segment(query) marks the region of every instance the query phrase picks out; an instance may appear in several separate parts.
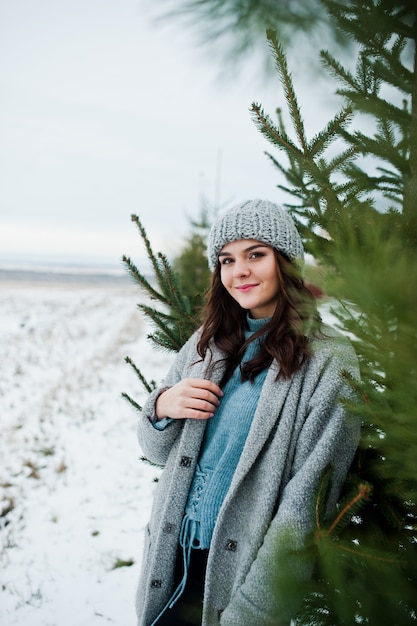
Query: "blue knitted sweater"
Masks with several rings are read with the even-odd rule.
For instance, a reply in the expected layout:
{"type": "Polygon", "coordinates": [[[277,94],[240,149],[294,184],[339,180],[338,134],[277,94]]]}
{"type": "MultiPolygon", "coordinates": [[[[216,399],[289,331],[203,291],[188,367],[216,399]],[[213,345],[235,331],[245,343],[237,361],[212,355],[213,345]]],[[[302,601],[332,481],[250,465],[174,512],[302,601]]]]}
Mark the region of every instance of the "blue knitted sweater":
{"type": "MultiPolygon", "coordinates": [[[[199,460],[191,488],[185,512],[181,541],[184,548],[190,545],[195,548],[209,549],[211,539],[218,513],[229,488],[248,434],[256,408],[263,383],[267,373],[267,369],[258,374],[254,382],[241,381],[240,367],[237,368],[223,389],[224,393],[219,406],[207,425],[199,460]]],[[[246,340],[266,323],[265,319],[253,319],[248,317],[249,328],[245,333],[246,340]]],[[[242,360],[242,364],[253,358],[258,351],[261,339],[249,343],[242,360]]]]}

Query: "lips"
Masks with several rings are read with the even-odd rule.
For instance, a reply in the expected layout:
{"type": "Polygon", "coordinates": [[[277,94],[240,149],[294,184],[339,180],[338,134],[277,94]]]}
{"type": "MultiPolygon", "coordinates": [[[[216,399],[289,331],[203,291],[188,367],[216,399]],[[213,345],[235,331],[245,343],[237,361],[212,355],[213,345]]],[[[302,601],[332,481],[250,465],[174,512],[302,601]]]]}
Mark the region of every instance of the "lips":
{"type": "Polygon", "coordinates": [[[244,284],[246,285],[242,285],[236,286],[236,289],[242,292],[246,292],[249,291],[257,286],[257,284],[244,284]]]}

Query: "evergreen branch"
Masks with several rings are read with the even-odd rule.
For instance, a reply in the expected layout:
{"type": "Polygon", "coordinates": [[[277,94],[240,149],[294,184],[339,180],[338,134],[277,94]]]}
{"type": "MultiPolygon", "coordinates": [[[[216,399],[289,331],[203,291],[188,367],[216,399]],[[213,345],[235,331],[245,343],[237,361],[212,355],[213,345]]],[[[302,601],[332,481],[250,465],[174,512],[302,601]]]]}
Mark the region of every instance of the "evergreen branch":
{"type": "Polygon", "coordinates": [[[387,145],[392,149],[395,147],[395,135],[392,121],[386,118],[377,121],[379,132],[375,136],[380,139],[387,145]]]}
{"type": "MultiPolygon", "coordinates": [[[[164,319],[161,319],[161,315],[160,312],[152,308],[141,305],[140,307],[153,322],[163,335],[169,340],[166,345],[169,346],[171,341],[172,347],[167,349],[178,351],[181,346],[177,337],[175,337],[173,329],[167,324],[166,324],[164,319]]],[[[159,337],[158,333],[148,335],[153,341],[157,335],[159,337]]],[[[165,345],[165,342],[162,345],[160,337],[156,342],[159,346],[165,345]]],[[[175,319],[173,317],[173,322],[175,319]]]]}
{"type": "Polygon", "coordinates": [[[142,407],[126,393],[122,391],[121,396],[121,397],[128,401],[134,408],[135,409],[140,412],[142,411],[142,407]]]}
{"type": "Polygon", "coordinates": [[[349,496],[341,507],[340,511],[331,524],[327,529],[322,529],[322,521],[324,518],[327,498],[331,483],[332,468],[329,466],[324,471],[321,478],[316,499],[315,509],[316,529],[315,534],[316,538],[321,537],[325,535],[329,536],[338,535],[341,529],[347,525],[350,520],[367,501],[369,501],[372,491],[372,485],[363,481],[359,484],[353,496],[349,496]]]}
{"type": "Polygon", "coordinates": [[[356,146],[352,146],[334,157],[329,161],[328,170],[331,172],[338,170],[350,163],[357,153],[357,149],[356,146]]]}
{"type": "Polygon", "coordinates": [[[413,73],[406,68],[401,62],[396,62],[396,58],[392,58],[389,63],[377,61],[373,64],[373,72],[384,82],[391,85],[406,95],[410,94],[412,90],[413,73]]]}
{"type": "Polygon", "coordinates": [[[376,179],[377,184],[377,188],[384,193],[384,197],[388,192],[394,199],[396,193],[396,201],[401,201],[403,195],[403,191],[402,186],[399,185],[399,180],[397,179],[394,180],[390,178],[381,176],[376,179]]]}
{"type": "Polygon", "coordinates": [[[390,210],[396,210],[396,205],[401,205],[402,203],[403,198],[403,194],[397,193],[396,195],[395,191],[391,190],[384,190],[384,197],[388,200],[392,202],[393,202],[394,206],[390,206],[390,210]]]}
{"type": "Polygon", "coordinates": [[[175,315],[166,313],[155,309],[147,305],[139,304],[138,307],[144,314],[155,322],[159,328],[164,329],[166,323],[179,324],[186,322],[191,326],[193,331],[198,327],[198,323],[191,313],[187,313],[180,310],[175,310],[175,315]]]}
{"type": "MultiPolygon", "coordinates": [[[[378,189],[379,191],[383,192],[387,191],[391,193],[396,193],[400,196],[402,196],[402,184],[400,179],[394,182],[392,182],[384,177],[370,176],[364,171],[351,164],[343,170],[345,174],[356,172],[356,180],[351,182],[350,186],[347,189],[347,199],[353,202],[359,198],[362,195],[373,192],[378,189]]],[[[371,200],[368,200],[368,204],[370,204],[371,200]]]]}
{"type": "MultiPolygon", "coordinates": [[[[342,542],[333,542],[333,546],[335,550],[345,553],[351,554],[356,557],[360,557],[367,561],[371,560],[376,562],[392,564],[397,566],[401,566],[401,561],[398,559],[382,555],[380,551],[370,549],[370,548],[363,549],[359,549],[354,543],[355,547],[351,547],[352,544],[347,544],[346,542],[342,542]]],[[[320,540],[321,538],[319,535],[316,539],[320,540]]]]}
{"type": "Polygon", "coordinates": [[[153,313],[157,314],[161,321],[164,320],[168,322],[173,321],[177,318],[171,314],[158,310],[148,305],[142,304],[138,304],[137,306],[147,317],[151,317],[151,312],[153,315],[153,313]]]}
{"type": "Polygon", "coordinates": [[[347,70],[326,50],[322,50],[320,53],[321,63],[322,61],[323,66],[330,70],[330,72],[336,79],[341,80],[347,84],[351,86],[354,91],[360,91],[360,87],[352,74],[347,70]]]}
{"type": "Polygon", "coordinates": [[[292,195],[296,195],[297,197],[305,199],[305,206],[311,206],[311,198],[312,190],[310,182],[305,180],[305,175],[306,171],[304,167],[301,167],[296,159],[290,159],[290,167],[286,168],[272,155],[266,152],[266,155],[272,162],[277,169],[279,169],[290,184],[294,185],[294,188],[289,191],[289,189],[281,185],[278,186],[292,195]]]}
{"type": "Polygon", "coordinates": [[[286,133],[277,129],[272,120],[262,109],[257,103],[253,103],[250,109],[251,113],[256,125],[262,134],[272,143],[285,150],[288,154],[292,153],[300,158],[304,157],[303,153],[290,139],[286,133]]]}
{"type": "Polygon", "coordinates": [[[326,532],[330,535],[337,531],[341,526],[346,524],[349,520],[345,519],[348,515],[350,519],[370,498],[372,493],[372,487],[369,483],[361,482],[358,486],[356,494],[348,499],[342,507],[339,513],[335,518],[329,527],[326,532]]]}
{"type": "MultiPolygon", "coordinates": [[[[356,78],[348,71],[326,51],[321,51],[320,55],[322,63],[338,80],[343,82],[357,93],[366,96],[376,96],[379,90],[380,84],[384,81],[399,89],[407,95],[411,93],[412,78],[412,73],[404,66],[399,61],[397,57],[383,49],[385,62],[379,61],[371,62],[369,58],[369,49],[361,53],[357,66],[356,78]]],[[[336,92],[342,94],[346,93],[346,90],[336,92]]]]}
{"type": "Polygon", "coordinates": [[[168,315],[158,310],[147,305],[138,305],[138,308],[159,328],[163,329],[171,323],[171,324],[175,322],[176,318],[168,315]]]}
{"type": "Polygon", "coordinates": [[[164,279],[164,286],[166,290],[173,298],[169,303],[171,307],[186,314],[190,314],[190,307],[188,298],[186,296],[182,296],[181,290],[177,287],[178,277],[176,277],[165,255],[159,252],[159,258],[162,264],[164,279]]]}
{"type": "Polygon", "coordinates": [[[411,14],[411,24],[415,11],[411,8],[412,2],[408,2],[410,8],[406,9],[407,1],[403,2],[404,11],[395,14],[396,2],[389,3],[378,1],[366,2],[342,3],[331,0],[320,0],[341,31],[349,37],[353,36],[356,41],[365,46],[374,45],[378,51],[388,41],[393,33],[412,39],[414,35],[412,27],[403,19],[407,14],[411,14]]]}
{"type": "Polygon", "coordinates": [[[381,118],[388,117],[395,119],[395,121],[398,126],[402,126],[410,124],[411,117],[409,112],[405,109],[401,108],[390,102],[373,94],[355,90],[353,91],[346,89],[338,89],[336,93],[341,96],[346,98],[356,110],[381,118]]]}
{"type": "Polygon", "coordinates": [[[378,95],[382,82],[381,78],[373,71],[373,65],[369,60],[367,51],[365,48],[359,55],[356,70],[356,75],[364,95],[378,95]]]}
{"type": "Polygon", "coordinates": [[[170,352],[173,351],[178,352],[181,348],[183,344],[181,338],[177,338],[164,327],[163,331],[156,331],[148,335],[148,339],[149,339],[158,347],[170,352]]]}
{"type": "MultiPolygon", "coordinates": [[[[295,173],[294,173],[292,169],[288,169],[283,166],[273,155],[267,152],[265,152],[265,154],[271,161],[276,168],[281,171],[285,178],[289,179],[290,177],[293,178],[295,173]]],[[[297,173],[296,179],[297,177],[297,183],[300,179],[300,178],[297,173]]],[[[293,181],[288,181],[291,182],[293,181]]]]}
{"type": "Polygon", "coordinates": [[[335,140],[340,133],[340,130],[346,126],[352,120],[352,111],[350,107],[346,107],[339,112],[333,119],[328,122],[325,129],[316,135],[308,146],[308,154],[313,157],[316,153],[321,155],[331,142],[335,140]]]}
{"type": "Polygon", "coordinates": [[[347,382],[349,386],[354,392],[356,397],[360,397],[364,403],[369,404],[369,399],[366,395],[363,390],[363,384],[359,383],[357,379],[350,374],[347,370],[342,370],[341,375],[347,382]]]}
{"type": "MultiPolygon", "coordinates": [[[[348,141],[355,147],[357,152],[364,155],[372,155],[393,165],[398,171],[402,173],[406,172],[408,168],[407,163],[407,159],[401,156],[401,154],[380,138],[373,138],[363,134],[359,131],[356,132],[348,137],[348,141]]],[[[356,172],[360,169],[356,167],[356,172]]],[[[400,181],[400,179],[397,175],[398,181],[400,181]]]]}
{"type": "Polygon", "coordinates": [[[142,456],[138,459],[142,462],[152,467],[160,469],[163,469],[164,466],[160,464],[155,463],[151,461],[146,457],[144,456],[142,456]]]}
{"type": "Polygon", "coordinates": [[[282,48],[277,39],[276,31],[272,29],[267,29],[267,38],[274,57],[276,65],[283,87],[291,118],[293,122],[293,126],[301,146],[303,154],[307,154],[307,140],[305,134],[305,129],[297,99],[294,89],[291,75],[288,70],[286,58],[282,48]]]}
{"type": "MultiPolygon", "coordinates": [[[[402,515],[398,511],[398,502],[392,502],[391,499],[386,499],[383,504],[384,513],[386,518],[391,524],[391,525],[400,530],[404,528],[404,519],[402,515]]],[[[396,492],[397,496],[399,492],[399,488],[396,492]]],[[[394,486],[398,488],[398,484],[394,486]]],[[[390,487],[394,487],[393,485],[390,487]]]]}
{"type": "MultiPolygon", "coordinates": [[[[389,30],[385,34],[379,33],[371,33],[369,28],[364,34],[364,38],[365,42],[364,51],[368,57],[375,57],[388,66],[392,66],[391,77],[395,71],[401,74],[407,69],[400,62],[400,57],[406,46],[408,39],[415,39],[415,34],[410,30],[401,32],[401,29],[396,30],[396,26],[399,22],[396,23],[391,13],[389,30]]],[[[377,26],[378,30],[381,27],[377,26]]]]}
{"type": "MultiPolygon", "coordinates": [[[[147,253],[148,258],[150,261],[157,281],[161,288],[163,288],[163,274],[160,267],[157,257],[153,251],[145,230],[139,219],[137,215],[131,214],[131,220],[136,223],[138,228],[147,253]]],[[[161,301],[167,300],[161,295],[156,292],[156,298],[161,301]]]]}
{"type": "Polygon", "coordinates": [[[141,372],[134,363],[130,357],[125,357],[125,362],[131,367],[142,384],[147,392],[150,393],[156,388],[156,384],[155,381],[150,381],[150,383],[146,380],[141,372]]]}
{"type": "Polygon", "coordinates": [[[122,260],[127,266],[128,271],[132,278],[149,294],[152,299],[165,301],[164,297],[154,289],[144,276],[138,269],[129,257],[123,256],[122,260]]]}

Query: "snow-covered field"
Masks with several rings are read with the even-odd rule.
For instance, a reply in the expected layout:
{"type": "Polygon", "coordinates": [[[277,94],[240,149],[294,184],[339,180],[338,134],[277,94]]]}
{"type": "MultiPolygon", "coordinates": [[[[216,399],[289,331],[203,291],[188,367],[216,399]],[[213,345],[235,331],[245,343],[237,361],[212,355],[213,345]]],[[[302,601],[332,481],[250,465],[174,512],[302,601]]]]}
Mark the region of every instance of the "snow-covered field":
{"type": "Polygon", "coordinates": [[[1,280],[0,285],[0,516],[0,625],[5,626],[100,626],[106,624],[130,626],[135,624],[134,597],[141,557],[143,528],[148,518],[157,471],[139,460],[140,452],[135,435],[136,415],[120,394],[125,391],[141,404],[146,396],[124,359],[128,354],[148,377],[159,381],[166,371],[171,357],[156,351],[147,339],[145,323],[136,307],[141,295],[134,285],[126,282],[103,284],[57,282],[50,283],[1,280]]]}

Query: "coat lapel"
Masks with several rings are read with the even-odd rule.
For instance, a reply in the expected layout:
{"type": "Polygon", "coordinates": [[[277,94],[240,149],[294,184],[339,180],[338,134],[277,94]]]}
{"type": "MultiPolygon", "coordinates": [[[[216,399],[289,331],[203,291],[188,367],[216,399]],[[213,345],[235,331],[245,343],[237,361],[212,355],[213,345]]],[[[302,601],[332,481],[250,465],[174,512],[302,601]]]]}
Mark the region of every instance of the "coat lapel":
{"type": "Polygon", "coordinates": [[[269,369],[268,373],[262,388],[258,404],[247,439],[235,472],[228,495],[231,496],[234,491],[253,465],[264,446],[270,435],[271,431],[275,426],[280,417],[283,405],[293,380],[282,380],[276,381],[277,369],[275,362],[269,369]]]}

